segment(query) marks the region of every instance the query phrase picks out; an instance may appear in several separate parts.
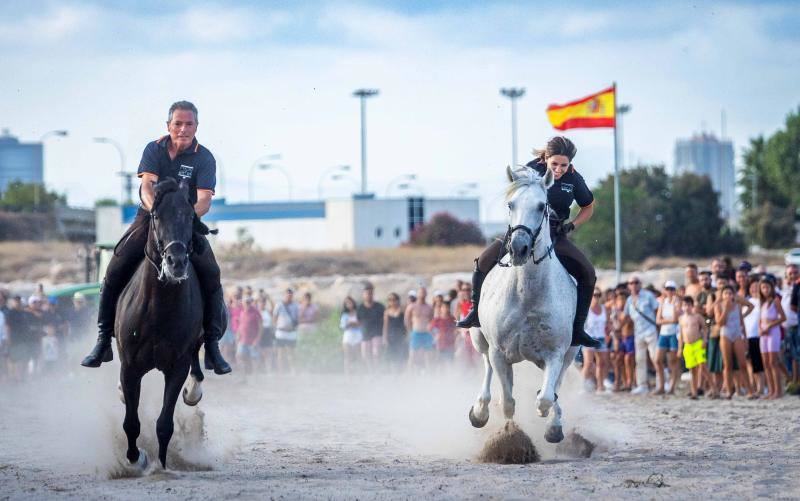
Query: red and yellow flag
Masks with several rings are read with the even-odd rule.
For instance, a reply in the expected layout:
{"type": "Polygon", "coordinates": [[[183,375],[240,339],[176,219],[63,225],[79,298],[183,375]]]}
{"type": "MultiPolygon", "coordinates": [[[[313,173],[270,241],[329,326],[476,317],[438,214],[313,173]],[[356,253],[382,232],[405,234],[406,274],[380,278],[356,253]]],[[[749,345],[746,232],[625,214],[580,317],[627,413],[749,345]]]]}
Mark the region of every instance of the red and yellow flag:
{"type": "Polygon", "coordinates": [[[563,105],[549,105],[546,111],[549,121],[556,130],[564,130],[576,128],[596,128],[615,127],[615,88],[613,86],[594,94],[563,105]]]}

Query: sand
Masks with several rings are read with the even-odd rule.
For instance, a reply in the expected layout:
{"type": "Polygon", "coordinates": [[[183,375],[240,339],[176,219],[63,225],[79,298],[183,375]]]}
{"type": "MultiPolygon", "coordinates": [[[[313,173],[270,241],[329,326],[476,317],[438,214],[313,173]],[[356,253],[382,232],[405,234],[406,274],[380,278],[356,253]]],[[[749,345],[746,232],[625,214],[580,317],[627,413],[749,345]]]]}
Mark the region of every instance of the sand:
{"type": "MultiPolygon", "coordinates": [[[[526,465],[481,464],[475,459],[487,437],[505,424],[495,399],[489,424],[479,431],[468,424],[467,411],[479,389],[480,370],[421,376],[361,375],[233,376],[208,376],[205,396],[197,409],[179,404],[171,471],[155,469],[144,476],[132,477],[123,466],[122,406],[116,398],[116,362],[99,370],[77,369],[72,378],[16,384],[0,382],[0,499],[138,499],[149,496],[159,499],[387,499],[542,498],[555,499],[612,498],[800,498],[800,422],[800,399],[790,397],[774,402],[688,400],[684,397],[634,397],[627,395],[578,395],[578,373],[572,369],[561,393],[566,433],[576,430],[596,445],[590,458],[569,457],[570,453],[544,441],[544,419],[536,417],[533,408],[538,369],[516,365],[517,422],[531,437],[543,461],[526,465]]],[[[153,373],[145,379],[141,410],[144,448],[155,458],[154,427],[160,404],[161,378],[153,373]]]]}

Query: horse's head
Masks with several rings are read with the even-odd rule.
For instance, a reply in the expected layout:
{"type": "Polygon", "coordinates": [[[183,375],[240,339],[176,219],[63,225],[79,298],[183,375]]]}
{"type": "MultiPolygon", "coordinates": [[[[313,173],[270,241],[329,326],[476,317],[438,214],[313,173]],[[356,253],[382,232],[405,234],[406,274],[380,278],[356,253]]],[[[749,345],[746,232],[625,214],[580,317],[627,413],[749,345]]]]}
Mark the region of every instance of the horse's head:
{"type": "Polygon", "coordinates": [[[154,201],[151,213],[151,234],[148,241],[148,251],[155,250],[159,258],[152,257],[154,262],[158,262],[159,274],[159,279],[172,283],[178,283],[188,278],[189,255],[191,251],[191,243],[193,235],[193,222],[195,213],[189,198],[189,189],[185,182],[178,183],[173,179],[167,178],[156,184],[154,201]]]}
{"type": "Polygon", "coordinates": [[[549,168],[542,178],[530,168],[523,168],[516,171],[507,166],[507,174],[511,185],[507,188],[506,199],[510,217],[509,233],[507,237],[508,251],[513,265],[517,266],[524,265],[532,254],[538,238],[544,226],[547,236],[549,229],[548,225],[549,207],[547,201],[547,190],[554,182],[554,174],[549,168]]]}

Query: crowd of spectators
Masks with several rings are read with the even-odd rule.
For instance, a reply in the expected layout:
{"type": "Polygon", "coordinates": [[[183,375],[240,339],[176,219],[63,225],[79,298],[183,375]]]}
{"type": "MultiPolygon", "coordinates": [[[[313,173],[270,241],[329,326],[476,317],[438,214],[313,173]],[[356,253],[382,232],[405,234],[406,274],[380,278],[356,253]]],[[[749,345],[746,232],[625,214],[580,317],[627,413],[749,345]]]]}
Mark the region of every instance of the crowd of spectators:
{"type": "Polygon", "coordinates": [[[675,394],[682,374],[686,372],[689,398],[732,398],[737,395],[751,399],[778,399],[786,393],[800,394],[798,315],[800,300],[800,271],[796,265],[788,264],[782,277],[769,274],[764,266],[754,267],[745,260],[735,268],[729,261],[714,259],[709,269],[700,271],[695,263],[686,264],[684,284],[667,281],[660,290],[651,285],[644,287],[637,276],[631,276],[627,282],[603,291],[596,288],[586,326],[587,332],[604,343],[600,350],[582,348],[580,358],[583,364],[584,390],[597,392],[628,391],[634,394],[675,394]],[[650,386],[650,375],[655,375],[655,386],[650,386]]]}
{"type": "Polygon", "coordinates": [[[28,297],[15,296],[6,291],[0,291],[0,380],[22,381],[41,374],[49,374],[66,367],[72,362],[77,366],[76,341],[94,332],[96,312],[88,303],[83,294],[78,293],[62,302],[57,298],[46,296],[43,287],[39,285],[36,291],[28,297]]]}

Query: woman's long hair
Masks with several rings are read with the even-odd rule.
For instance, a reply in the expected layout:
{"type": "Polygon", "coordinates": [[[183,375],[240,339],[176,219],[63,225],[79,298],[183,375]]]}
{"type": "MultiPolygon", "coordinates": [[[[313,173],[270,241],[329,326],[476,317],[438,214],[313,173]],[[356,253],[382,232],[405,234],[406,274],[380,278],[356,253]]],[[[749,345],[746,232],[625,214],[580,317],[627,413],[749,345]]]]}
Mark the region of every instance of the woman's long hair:
{"type": "Polygon", "coordinates": [[[763,307],[764,304],[770,304],[774,300],[776,296],[775,285],[772,281],[765,278],[762,278],[759,283],[759,295],[760,303],[763,307]],[[770,288],[769,296],[765,296],[761,290],[761,284],[768,284],[770,288]]]}
{"type": "Polygon", "coordinates": [[[344,314],[345,313],[355,312],[357,308],[355,301],[351,296],[347,296],[343,302],[342,310],[344,314]],[[348,303],[351,303],[353,307],[351,311],[348,307],[348,303]]]}

